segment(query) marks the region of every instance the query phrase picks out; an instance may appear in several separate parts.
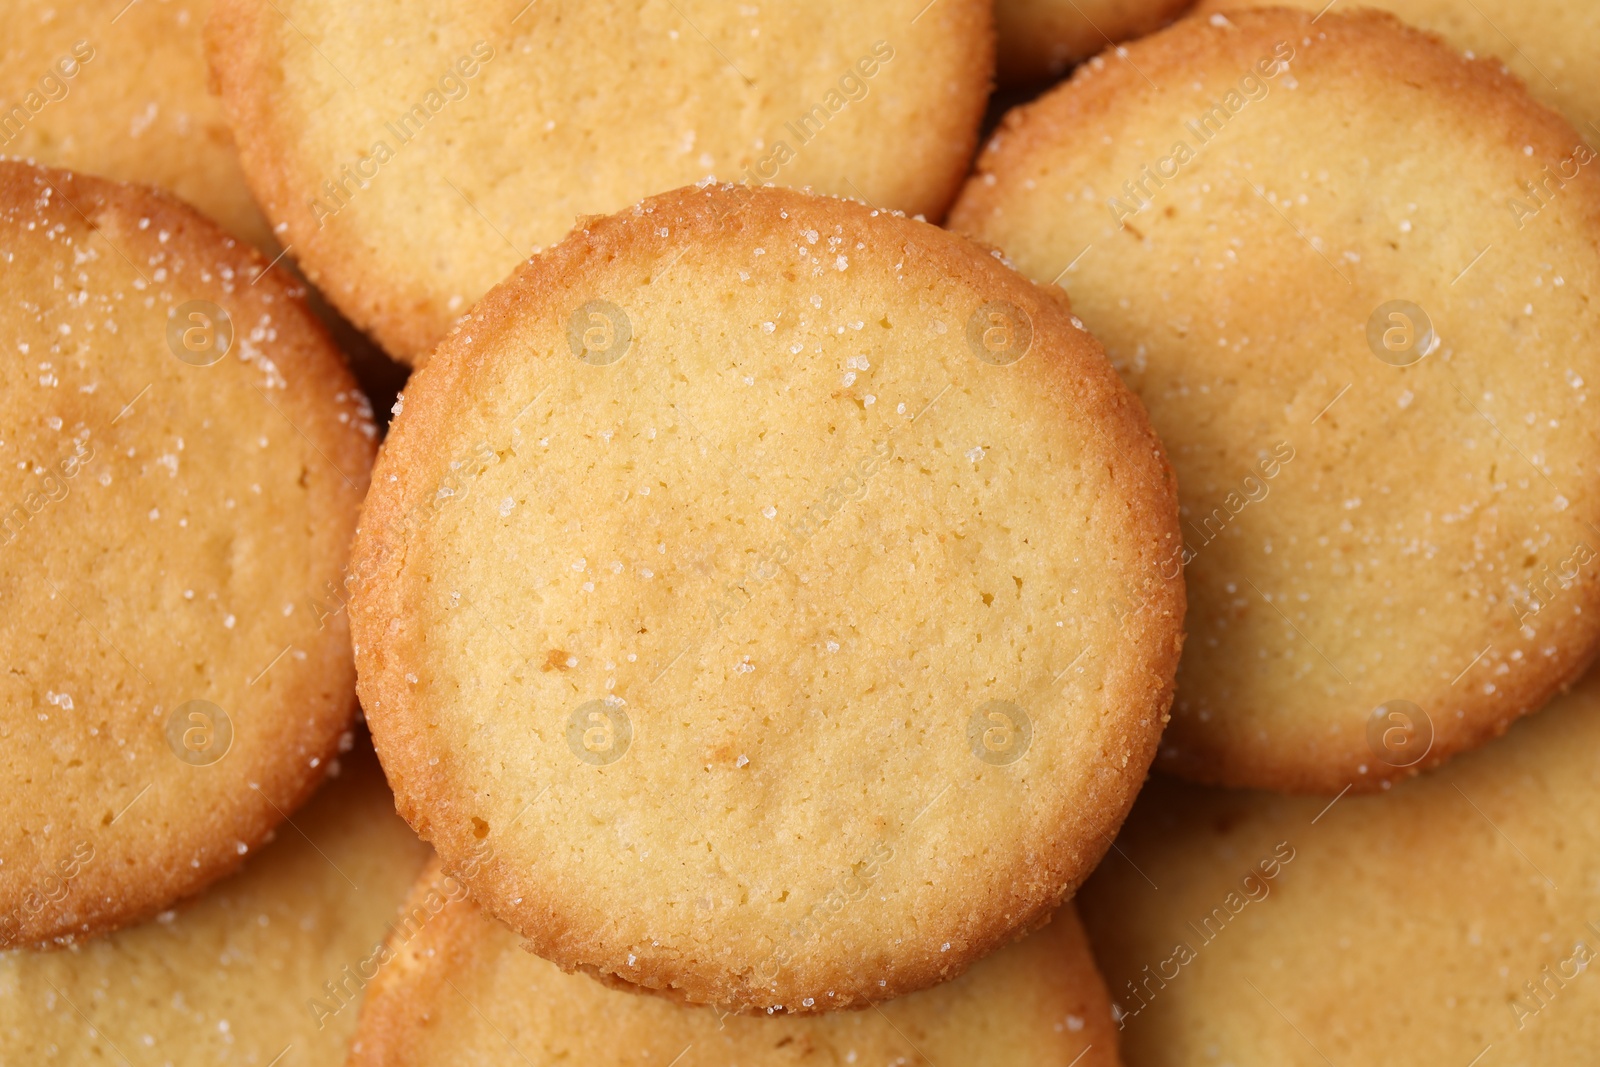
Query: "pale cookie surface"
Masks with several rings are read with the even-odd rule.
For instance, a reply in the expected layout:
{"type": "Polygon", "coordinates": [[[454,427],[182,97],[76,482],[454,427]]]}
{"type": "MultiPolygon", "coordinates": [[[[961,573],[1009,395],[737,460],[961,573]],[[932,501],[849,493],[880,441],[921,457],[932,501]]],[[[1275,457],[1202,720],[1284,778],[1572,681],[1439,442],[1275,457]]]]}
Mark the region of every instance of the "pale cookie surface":
{"type": "Polygon", "coordinates": [[[738,1064],[742,1067],[830,1067],[847,1064],[882,1065],[982,1064],[997,1067],[1113,1067],[1118,1063],[1110,1006],[1076,914],[1069,903],[1056,913],[1049,926],[979,962],[960,979],[869,1010],[803,1018],[751,1018],[607,988],[582,975],[571,975],[522,948],[517,935],[466,900],[463,886],[434,866],[418,885],[388,946],[392,955],[366,993],[350,1067],[517,1067],[525,1063],[569,1062],[605,1067],[676,1063],[680,1067],[738,1064]]]}
{"type": "Polygon", "coordinates": [[[1134,1067],[1190,1067],[1197,1064],[1459,1064],[1538,1064],[1542,1067],[1588,1067],[1600,1036],[1600,833],[1600,676],[1592,674],[1569,693],[1480,750],[1382,795],[1303,799],[1191,786],[1157,776],[1142,794],[1110,856],[1076,898],[1120,1018],[1123,1056],[1134,1067]]]}
{"type": "Polygon", "coordinates": [[[313,789],[356,707],[342,573],[375,446],[367,403],[288,279],[177,200],[153,190],[14,163],[0,165],[0,581],[0,651],[7,666],[0,688],[0,946],[91,934],[149,915],[230,871],[313,789]]]}
{"type": "Polygon", "coordinates": [[[1062,75],[1071,65],[1107,49],[1115,43],[1153,32],[1189,6],[1193,0],[997,0],[995,7],[997,38],[997,74],[1002,81],[1014,84],[1033,83],[1062,75]]]}
{"type": "Polygon", "coordinates": [[[364,984],[376,974],[381,947],[426,857],[426,849],[395,814],[382,774],[363,737],[356,751],[339,758],[344,769],[240,873],[156,920],[63,951],[39,953],[22,949],[0,954],[0,1062],[35,1067],[117,1063],[130,1067],[182,1067],[199,1064],[250,1067],[342,1067],[357,1024],[364,984]]]}
{"type": "Polygon", "coordinates": [[[1179,540],[1171,475],[1142,411],[1063,303],[968,242],[927,224],[791,191],[726,186],[678,190],[580,230],[494,291],[412,380],[380,461],[353,554],[360,587],[352,610],[363,701],[400,808],[455,872],[487,840],[494,853],[468,881],[473,897],[557,963],[699,1003],[806,1013],[885,999],[942,981],[1044,919],[1104,851],[1153,757],[1181,641],[1182,583],[1158,575],[1179,540]]]}
{"type": "Polygon", "coordinates": [[[250,195],[220,100],[206,91],[208,74],[202,36],[210,0],[74,0],[70,3],[43,4],[30,0],[0,0],[0,21],[8,29],[0,49],[0,154],[168,189],[194,205],[235,236],[276,254],[269,226],[250,195]]]}
{"type": "Polygon", "coordinates": [[[1294,791],[1376,788],[1489,739],[1578,676],[1594,654],[1600,618],[1600,433],[1589,399],[1600,376],[1600,326],[1590,300],[1600,283],[1600,185],[1595,157],[1566,122],[1533,101],[1493,62],[1468,60],[1386,15],[1255,11],[1188,20],[1128,47],[1131,65],[1095,59],[1053,94],[1007,117],[953,215],[953,227],[1003,248],[1031,278],[1060,280],[1171,448],[1182,500],[1190,634],[1162,759],[1165,767],[1203,781],[1294,791]]]}
{"type": "Polygon", "coordinates": [[[990,6],[980,0],[731,4],[716,0],[475,0],[443,10],[421,0],[396,5],[315,0],[221,0],[211,23],[213,61],[253,187],[309,276],[337,306],[396,357],[414,363],[427,356],[454,320],[533,251],[561,239],[581,216],[610,213],[655,193],[707,178],[814,188],[891,209],[941,217],[968,169],[994,63],[990,6]]]}
{"type": "MultiPolygon", "coordinates": [[[[1593,124],[1600,120],[1600,7],[1591,0],[1361,0],[1361,6],[1389,11],[1413,25],[1436,34],[1460,51],[1498,58],[1525,83],[1530,94],[1564,114],[1585,139],[1594,145],[1600,133],[1593,124]]],[[[1210,13],[1265,6],[1302,8],[1315,12],[1325,8],[1327,0],[1204,0],[1196,11],[1210,13]]]]}

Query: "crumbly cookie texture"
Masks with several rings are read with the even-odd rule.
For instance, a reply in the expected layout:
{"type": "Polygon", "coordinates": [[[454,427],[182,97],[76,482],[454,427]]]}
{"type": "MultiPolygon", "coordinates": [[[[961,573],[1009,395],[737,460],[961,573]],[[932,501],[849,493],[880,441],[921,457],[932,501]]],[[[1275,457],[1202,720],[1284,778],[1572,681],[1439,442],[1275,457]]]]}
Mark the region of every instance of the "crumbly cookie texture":
{"type": "Polygon", "coordinates": [[[0,0],[0,21],[8,28],[0,58],[0,156],[24,157],[45,164],[168,189],[196,207],[236,237],[276,256],[278,249],[267,222],[251,196],[220,100],[209,93],[203,30],[211,0],[130,4],[125,0],[76,0],[69,4],[40,4],[27,0],[0,0]]]}
{"type": "Polygon", "coordinates": [[[87,936],[152,915],[236,868],[315,787],[356,709],[343,571],[375,448],[375,432],[365,399],[291,281],[176,199],[150,189],[0,161],[0,375],[0,585],[7,608],[0,616],[0,738],[0,947],[87,936]]]}
{"type": "Polygon", "coordinates": [[[1116,1036],[1104,986],[1073,907],[1064,904],[1046,928],[982,961],[957,980],[871,1010],[802,1018],[750,1018],[606,988],[583,976],[571,975],[521,947],[514,933],[473,906],[462,885],[435,864],[418,884],[387,946],[390,960],[369,988],[352,1048],[351,1067],[434,1067],[463,1062],[507,1066],[563,1055],[597,1067],[618,1067],[639,1062],[668,1063],[687,1048],[705,1062],[774,1065],[884,1064],[897,1062],[981,1063],[1004,1067],[1116,1067],[1116,1036]]]}
{"type": "Polygon", "coordinates": [[[1593,981],[1600,898],[1593,862],[1600,849],[1600,780],[1593,756],[1600,744],[1600,676],[1592,674],[1548,709],[1513,726],[1507,735],[1383,796],[1293,797],[1192,786],[1155,775],[1117,840],[1119,851],[1092,876],[1076,898],[1119,1016],[1120,1037],[1128,1063],[1167,1067],[1217,1060],[1250,1063],[1340,1063],[1468,1063],[1490,1045],[1503,1062],[1573,1067],[1591,1062],[1600,1030],[1600,984],[1593,981]]]}
{"type": "Polygon", "coordinates": [[[1146,416],[1065,304],[967,241],[929,225],[839,200],[735,185],[682,189],[588,224],[486,297],[410,383],[375,476],[354,551],[358,588],[353,615],[362,698],[401,811],[457,872],[486,841],[494,852],[465,877],[475,899],[559,965],[697,1003],[803,1014],[885,1000],[956,976],[975,960],[1042,922],[1097,861],[1143,779],[1166,714],[1183,615],[1174,483],[1146,416]]]}
{"type": "Polygon", "coordinates": [[[331,301],[397,358],[419,363],[471,305],[534,251],[557,242],[584,216],[614,212],[652,194],[707,178],[809,188],[938,219],[968,172],[993,70],[992,10],[983,0],[731,4],[689,0],[671,4],[545,0],[539,4],[470,2],[442,10],[421,0],[396,5],[315,0],[221,0],[209,25],[212,62],[252,186],[304,269],[331,301]]]}
{"type": "MultiPolygon", "coordinates": [[[[1482,57],[1494,56],[1523,81],[1531,95],[1564,114],[1585,139],[1592,141],[1597,132],[1588,124],[1600,118],[1600,69],[1592,60],[1600,51],[1600,6],[1586,0],[1363,0],[1363,6],[1389,11],[1411,25],[1433,33],[1458,50],[1482,57]]],[[[1195,11],[1212,15],[1242,8],[1279,6],[1321,11],[1327,0],[1202,0],[1195,11]]]]}
{"type": "Polygon", "coordinates": [[[0,1051],[8,1064],[121,1062],[167,1064],[291,1062],[309,1067],[344,1067],[365,988],[384,961],[380,949],[427,856],[426,848],[393,812],[392,799],[365,737],[337,759],[342,769],[270,844],[248,860],[241,872],[154,920],[59,952],[38,953],[23,949],[0,953],[0,1051]]]}
{"type": "Polygon", "coordinates": [[[996,0],[997,74],[1002,83],[1024,87],[1060,76],[1075,64],[1119,43],[1157,30],[1191,5],[1192,0],[996,0]]]}
{"type": "Polygon", "coordinates": [[[1321,15],[1277,9],[1192,18],[1129,47],[1129,63],[1095,59],[1057,91],[1007,116],[953,214],[952,227],[1003,248],[1026,275],[1066,286],[1077,310],[1146,405],[1172,456],[1181,490],[1190,635],[1161,766],[1208,783],[1327,793],[1381,787],[1486,741],[1572,683],[1594,656],[1600,623],[1600,426],[1587,414],[1600,369],[1600,329],[1589,302],[1600,280],[1600,191],[1593,150],[1494,62],[1465,58],[1381,12],[1321,15]]]}

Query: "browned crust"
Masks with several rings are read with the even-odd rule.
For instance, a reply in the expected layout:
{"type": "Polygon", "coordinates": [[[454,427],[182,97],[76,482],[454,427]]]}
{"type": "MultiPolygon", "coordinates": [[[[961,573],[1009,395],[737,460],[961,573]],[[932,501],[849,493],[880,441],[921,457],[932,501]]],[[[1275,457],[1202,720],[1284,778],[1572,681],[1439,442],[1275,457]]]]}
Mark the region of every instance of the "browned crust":
{"type": "Polygon", "coordinates": [[[408,940],[396,925],[386,940],[382,966],[364,990],[357,1033],[353,1040],[347,1067],[377,1067],[410,1063],[414,1037],[433,1022],[432,1006],[443,1003],[449,994],[448,975],[471,969],[477,963],[484,918],[434,856],[430,858],[401,909],[402,923],[425,919],[408,940]]]}
{"type": "Polygon", "coordinates": [[[376,339],[390,355],[408,362],[417,362],[434,344],[427,309],[419,305],[407,306],[385,285],[381,265],[370,273],[359,268],[360,259],[328,239],[319,239],[317,224],[304,203],[299,177],[279,145],[295,143],[297,135],[274,104],[283,92],[282,72],[275,60],[272,23],[283,15],[257,0],[217,0],[206,23],[205,41],[212,85],[218,93],[236,141],[247,183],[274,228],[274,237],[298,249],[296,259],[304,273],[345,316],[376,339]]]}
{"type": "MultiPolygon", "coordinates": [[[[283,16],[271,4],[256,0],[218,0],[207,23],[206,44],[212,77],[233,130],[246,178],[258,203],[274,225],[275,237],[296,248],[296,257],[306,275],[341,312],[380,343],[388,354],[403,362],[419,367],[442,338],[437,314],[426,299],[395,287],[384,264],[320,230],[307,204],[306,189],[316,178],[300,175],[282,146],[295,144],[299,134],[277,106],[284,76],[276,60],[273,32],[283,16]]],[[[957,116],[953,123],[962,133],[935,143],[930,153],[942,159],[940,166],[923,171],[924,192],[912,202],[893,206],[940,221],[959,192],[976,146],[994,73],[995,35],[992,7],[982,0],[944,0],[926,16],[947,25],[951,38],[974,46],[977,59],[951,81],[932,88],[943,94],[930,102],[930,111],[957,116]]]]}
{"type": "MultiPolygon", "coordinates": [[[[493,947],[487,935],[494,921],[471,901],[435,858],[426,865],[401,912],[416,928],[408,939],[394,929],[386,943],[385,963],[366,989],[347,1067],[402,1067],[421,1063],[414,1052],[420,1036],[434,1024],[436,1010],[461,1008],[449,978],[490,964],[483,951],[493,947]]],[[[1021,968],[1041,956],[1049,963],[1031,967],[1064,1018],[1069,1014],[1082,1021],[1081,1037],[1091,1054],[1071,1065],[1061,1062],[1053,1067],[1117,1067],[1117,1034],[1107,987],[1096,964],[1087,934],[1072,901],[1056,910],[1044,928],[1033,934],[1024,955],[1012,959],[1021,968]]]]}
{"type": "MultiPolygon", "coordinates": [[[[376,450],[375,434],[360,432],[367,402],[319,320],[305,307],[303,287],[249,245],[237,241],[175,196],[146,186],[103,179],[17,161],[0,161],[0,205],[30,211],[44,189],[68,206],[38,213],[98,229],[109,222],[117,231],[122,250],[138,255],[160,247],[185,253],[192,261],[231,267],[238,278],[260,277],[225,294],[217,281],[192,280],[193,291],[209,293],[231,307],[272,312],[280,330],[269,352],[290,384],[276,400],[286,414],[355,485],[346,485],[338,478],[312,481],[330,521],[314,534],[318,555],[337,564],[346,559],[347,541],[376,450]],[[338,392],[351,398],[343,424],[333,397],[338,392]],[[137,221],[151,219],[149,230],[140,232],[137,221]],[[165,245],[156,243],[162,230],[170,234],[165,245]]],[[[285,725],[300,722],[296,740],[254,778],[259,790],[245,789],[192,816],[208,831],[205,846],[179,856],[160,850],[156,842],[88,865],[67,882],[65,894],[23,917],[9,942],[44,948],[68,944],[148,918],[238,869],[246,858],[234,844],[242,841],[252,855],[284,818],[306,801],[321,783],[356,712],[354,664],[341,656],[341,671],[283,694],[277,713],[285,725]]],[[[348,630],[342,616],[328,627],[330,645],[348,647],[348,630]]],[[[0,898],[0,914],[11,914],[22,901],[0,898]]]]}
{"type": "MultiPolygon", "coordinates": [[[[1558,159],[1582,139],[1565,119],[1530,96],[1523,82],[1495,59],[1470,58],[1457,53],[1434,34],[1411,27],[1386,11],[1367,8],[1321,14],[1287,7],[1229,11],[1218,24],[1200,13],[1128,46],[1129,63],[1110,62],[1080,67],[1071,79],[1031,103],[1013,109],[979,157],[976,170],[950,214],[948,225],[957,232],[984,235],[986,217],[1032,174],[1034,157],[1110,124],[1113,115],[1145,96],[1144,76],[1178,78],[1221,60],[1241,70],[1279,39],[1316,38],[1318,47],[1345,46],[1350,59],[1411,84],[1427,83],[1457,101],[1480,128],[1501,130],[1507,153],[1521,154],[1526,144],[1558,159]]],[[[1556,649],[1543,680],[1522,673],[1499,685],[1492,697],[1476,693],[1463,700],[1451,686],[1435,686],[1429,709],[1436,735],[1428,755],[1411,767],[1392,767],[1374,758],[1361,737],[1353,736],[1341,752],[1324,742],[1323,754],[1314,760],[1298,749],[1281,753],[1280,761],[1268,766],[1212,733],[1203,737],[1182,718],[1174,719],[1158,758],[1161,769],[1203,784],[1331,795],[1349,787],[1360,793],[1386,789],[1501,735],[1520,717],[1536,711],[1577,682],[1600,652],[1600,630],[1573,625],[1540,642],[1556,649]]],[[[1600,178],[1590,168],[1573,181],[1590,187],[1586,207],[1577,206],[1578,195],[1563,195],[1567,210],[1582,210],[1593,232],[1600,233],[1600,178]]],[[[1583,600],[1587,618],[1600,611],[1600,576],[1589,571],[1569,595],[1583,600]]],[[[1465,649],[1464,663],[1477,649],[1465,649]]]]}
{"type": "Polygon", "coordinates": [[[1590,872],[1600,847],[1600,778],[1593,773],[1600,734],[1600,672],[1594,672],[1542,714],[1518,724],[1505,738],[1385,795],[1328,799],[1209,788],[1154,774],[1118,838],[1119,851],[1084,886],[1076,898],[1108,982],[1125,1012],[1124,1034],[1131,1062],[1169,1065],[1205,1062],[1198,1049],[1213,1039],[1229,1048],[1236,1064],[1325,1063],[1281,1020],[1291,1018],[1337,1063],[1467,1064],[1491,1039],[1507,1063],[1586,1064],[1596,1015],[1595,989],[1554,987],[1540,970],[1589,940],[1600,894],[1590,872]],[[1520,1000],[1528,1009],[1551,1008],[1551,993],[1562,993],[1549,1013],[1506,1008],[1520,1000]],[[1415,1039],[1429,1033],[1427,1053],[1418,1056],[1415,1039]],[[1177,955],[1181,942],[1199,957],[1177,955]],[[1259,982],[1264,1000],[1243,982],[1259,982]],[[1149,981],[1165,970],[1167,983],[1149,981]]]}
{"type": "Polygon", "coordinates": [[[1374,68],[1386,72],[1407,71],[1413,81],[1425,77],[1447,93],[1472,96],[1475,114],[1492,114],[1506,133],[1506,144],[1519,149],[1535,134],[1567,153],[1578,135],[1563,118],[1528,95],[1525,84],[1496,60],[1461,56],[1434,34],[1409,26],[1388,12],[1366,7],[1321,15],[1289,7],[1228,10],[1222,26],[1197,13],[1125,47],[1131,64],[1111,61],[1080,67],[1072,77],[1040,97],[1010,110],[975,162],[975,173],[967,182],[946,221],[950,229],[981,238],[984,217],[1030,175],[1035,152],[1048,151],[1101,128],[1116,110],[1144,97],[1147,84],[1138,70],[1157,70],[1175,78],[1223,59],[1231,70],[1247,68],[1261,53],[1261,46],[1288,35],[1350,44],[1363,50],[1374,68]]]}
{"type": "Polygon", "coordinates": [[[1194,0],[1143,0],[1119,3],[1117,13],[1095,12],[1095,18],[1071,0],[997,0],[995,7],[998,36],[997,76],[1004,86],[1026,86],[1061,77],[1069,67],[1120,42],[1140,37],[1159,29],[1190,7],[1194,0]]]}
{"type": "Polygon", "coordinates": [[[1116,1067],[1120,1062],[1119,1045],[1109,992],[1092,950],[1092,946],[1074,900],[1063,904],[1054,914],[1048,928],[1036,935],[1063,965],[1052,970],[1048,982],[1062,1001],[1072,1005],[1070,1012],[1083,1020],[1084,1028],[1081,1033],[1089,1048],[1100,1050],[1097,1062],[1107,1067],[1116,1067]]]}
{"type": "MultiPolygon", "coordinates": [[[[1144,683],[1124,697],[1130,761],[1082,784],[1081,802],[1063,815],[1062,833],[1030,865],[1021,857],[1011,898],[987,903],[987,928],[962,930],[966,948],[906,963],[889,976],[839,973],[827,987],[833,1007],[891,998],[952,978],[977,958],[1039,925],[1094,867],[1141,785],[1172,698],[1185,602],[1181,580],[1160,578],[1178,543],[1175,479],[1140,403],[1115,375],[1097,342],[1073,325],[1064,304],[968,242],[935,227],[849,203],[780,189],[684,188],[646,201],[649,213],[631,210],[586,224],[486,296],[413,378],[375,471],[374,488],[364,507],[352,562],[361,584],[351,611],[362,699],[401,814],[438,849],[448,870],[464,870],[476,843],[443,769],[428,760],[429,713],[403,678],[410,666],[385,645],[389,624],[407,611],[402,595],[411,522],[430,492],[429,474],[452,427],[453,408],[489,371],[496,333],[522,318],[552,314],[568,290],[595,286],[613,261],[655,263],[653,228],[668,224],[676,239],[712,242],[724,230],[722,218],[738,199],[740,230],[776,225],[780,213],[854,228],[872,228],[872,239],[893,244],[952,278],[1015,303],[1034,317],[1040,357],[1027,362],[1043,393],[1095,412],[1093,454],[1119,458],[1115,473],[1128,508],[1128,529],[1143,532],[1130,554],[1147,578],[1148,609],[1126,617],[1121,644],[1140,651],[1144,683]]],[[[534,950],[570,970],[613,975],[624,966],[620,951],[595,939],[569,901],[534,899],[519,882],[523,874],[497,855],[466,879],[475,899],[527,937],[534,950]]],[[[631,969],[643,987],[690,1001],[753,1010],[801,1002],[806,994],[773,996],[748,977],[757,961],[717,961],[718,973],[689,973],[680,960],[640,958],[631,969]]]]}
{"type": "Polygon", "coordinates": [[[995,15],[991,3],[985,2],[951,4],[947,9],[943,2],[927,13],[950,25],[950,36],[954,39],[975,43],[979,51],[978,60],[958,73],[941,108],[956,110],[959,116],[953,124],[960,132],[957,136],[944,138],[939,144],[946,162],[942,169],[943,178],[938,180],[931,173],[924,176],[929,182],[928,192],[921,202],[904,206],[908,214],[919,214],[934,223],[942,222],[965,183],[978,142],[982,122],[995,81],[998,45],[995,15]]]}

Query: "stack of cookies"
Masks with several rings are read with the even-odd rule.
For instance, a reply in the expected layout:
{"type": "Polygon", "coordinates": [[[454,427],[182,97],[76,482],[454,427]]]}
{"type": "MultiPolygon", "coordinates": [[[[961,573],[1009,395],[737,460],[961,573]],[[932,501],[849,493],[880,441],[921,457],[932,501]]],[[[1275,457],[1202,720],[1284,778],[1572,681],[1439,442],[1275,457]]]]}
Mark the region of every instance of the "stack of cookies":
{"type": "Polygon", "coordinates": [[[655,1],[354,5],[288,0],[47,5],[15,0],[0,93],[0,342],[6,386],[0,406],[0,737],[0,1065],[840,1065],[1583,1064],[1600,1036],[1600,867],[1600,679],[1582,680],[1600,647],[1600,432],[1586,401],[1600,374],[1600,180],[1595,179],[1600,15],[1576,4],[1392,3],[1393,14],[1338,6],[953,0],[741,5],[655,1]]]}

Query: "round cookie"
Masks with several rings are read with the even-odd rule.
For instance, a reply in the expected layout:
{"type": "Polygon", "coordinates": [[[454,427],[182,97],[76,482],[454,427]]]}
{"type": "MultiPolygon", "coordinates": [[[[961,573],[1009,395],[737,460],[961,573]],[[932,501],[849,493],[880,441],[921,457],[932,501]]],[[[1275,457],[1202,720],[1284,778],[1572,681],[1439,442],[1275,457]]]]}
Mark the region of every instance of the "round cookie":
{"type": "Polygon", "coordinates": [[[476,2],[453,5],[447,18],[423,0],[381,7],[314,0],[221,0],[210,25],[212,61],[253,188],[309,276],[341,310],[398,358],[415,363],[426,357],[457,317],[533,252],[562,238],[580,217],[617,211],[648,195],[707,178],[808,187],[889,208],[941,217],[968,170],[994,63],[991,5],[975,0],[747,4],[570,0],[476,2]]]}
{"type": "Polygon", "coordinates": [[[1600,948],[1600,675],[1592,674],[1567,695],[1488,746],[1382,795],[1308,799],[1211,789],[1153,777],[1118,839],[1118,849],[1082,888],[1076,900],[1116,1005],[1124,1058],[1137,1067],[1215,1063],[1286,1063],[1529,1064],[1568,1067],[1591,1063],[1600,1034],[1600,983],[1588,973],[1600,948]]]}
{"type": "MultiPolygon", "coordinates": [[[[1409,23],[1441,36],[1446,42],[1467,53],[1497,57],[1524,81],[1530,94],[1563,114],[1591,145],[1600,131],[1594,124],[1600,120],[1600,71],[1594,59],[1600,52],[1600,7],[1589,0],[1361,0],[1360,5],[1389,11],[1409,23]]],[[[1210,13],[1262,6],[1296,7],[1316,12],[1326,8],[1326,0],[1202,0],[1196,11],[1210,13]]]]}
{"type": "Polygon", "coordinates": [[[0,689],[0,947],[90,935],[150,915],[234,869],[314,788],[355,710],[343,570],[376,443],[368,405],[291,281],[176,199],[153,190],[14,162],[0,162],[0,341],[0,601],[0,648],[7,666],[0,689]]]}
{"type": "Polygon", "coordinates": [[[1193,0],[997,0],[995,7],[997,38],[997,74],[1004,84],[1026,85],[1060,77],[1068,68],[1116,43],[1153,32],[1192,4],[1193,0]]]}
{"type": "MultiPolygon", "coordinates": [[[[178,194],[239,239],[251,243],[280,265],[295,271],[293,251],[278,260],[281,249],[249,191],[220,99],[210,94],[202,28],[211,6],[210,0],[101,0],[53,6],[28,0],[0,0],[0,12],[13,32],[0,63],[0,156],[10,155],[86,173],[154,185],[178,194]]],[[[391,395],[404,382],[400,370],[313,291],[306,292],[308,304],[322,319],[370,396],[391,395]]]]}
{"type": "Polygon", "coordinates": [[[220,101],[209,94],[202,31],[211,0],[130,3],[126,0],[76,0],[69,4],[42,4],[29,0],[0,0],[0,19],[9,29],[0,64],[0,154],[168,189],[194,205],[235,236],[275,255],[277,250],[268,225],[251,196],[220,101]]]}
{"type": "Polygon", "coordinates": [[[352,1048],[350,1067],[429,1067],[468,1062],[482,1066],[553,1062],[561,1058],[602,1067],[648,1063],[736,1063],[746,1067],[891,1063],[984,1064],[1003,1067],[1117,1067],[1116,1038],[1108,1000],[1075,911],[1066,904],[1042,931],[983,960],[954,982],[869,1010],[800,1018],[750,1018],[606,988],[523,950],[515,934],[473,906],[460,882],[442,874],[436,864],[419,883],[387,946],[390,958],[370,985],[352,1048]]]}
{"type": "Polygon", "coordinates": [[[1129,47],[1132,65],[1094,60],[1056,92],[1008,117],[953,214],[953,227],[1005,249],[1026,275],[1067,286],[1077,310],[1146,405],[1179,474],[1190,634],[1161,765],[1204,782],[1330,793],[1381,786],[1485,741],[1568,685],[1594,656],[1600,616],[1600,428],[1588,415],[1588,395],[1600,377],[1600,332],[1588,298],[1600,283],[1600,192],[1591,150],[1493,63],[1465,59],[1381,12],[1311,15],[1279,10],[1190,19],[1129,47]]]}
{"type": "Polygon", "coordinates": [[[0,953],[0,1062],[31,1065],[120,1063],[140,1065],[220,1063],[313,1067],[342,1067],[357,1026],[360,1000],[397,912],[426,858],[426,849],[395,814],[382,774],[363,737],[358,751],[338,758],[344,769],[236,876],[157,919],[63,951],[42,953],[21,949],[0,953]]]}
{"type": "Polygon", "coordinates": [[[966,241],[925,223],[789,190],[732,185],[682,189],[588,224],[487,296],[408,386],[379,464],[353,552],[359,585],[352,612],[362,699],[400,810],[456,872],[487,841],[495,852],[467,881],[474,898],[557,964],[697,1003],[802,1014],[880,1001],[938,983],[1044,920],[1100,857],[1142,781],[1162,726],[1181,640],[1182,585],[1158,566],[1177,549],[1175,487],[1145,415],[1064,304],[966,241]]]}

